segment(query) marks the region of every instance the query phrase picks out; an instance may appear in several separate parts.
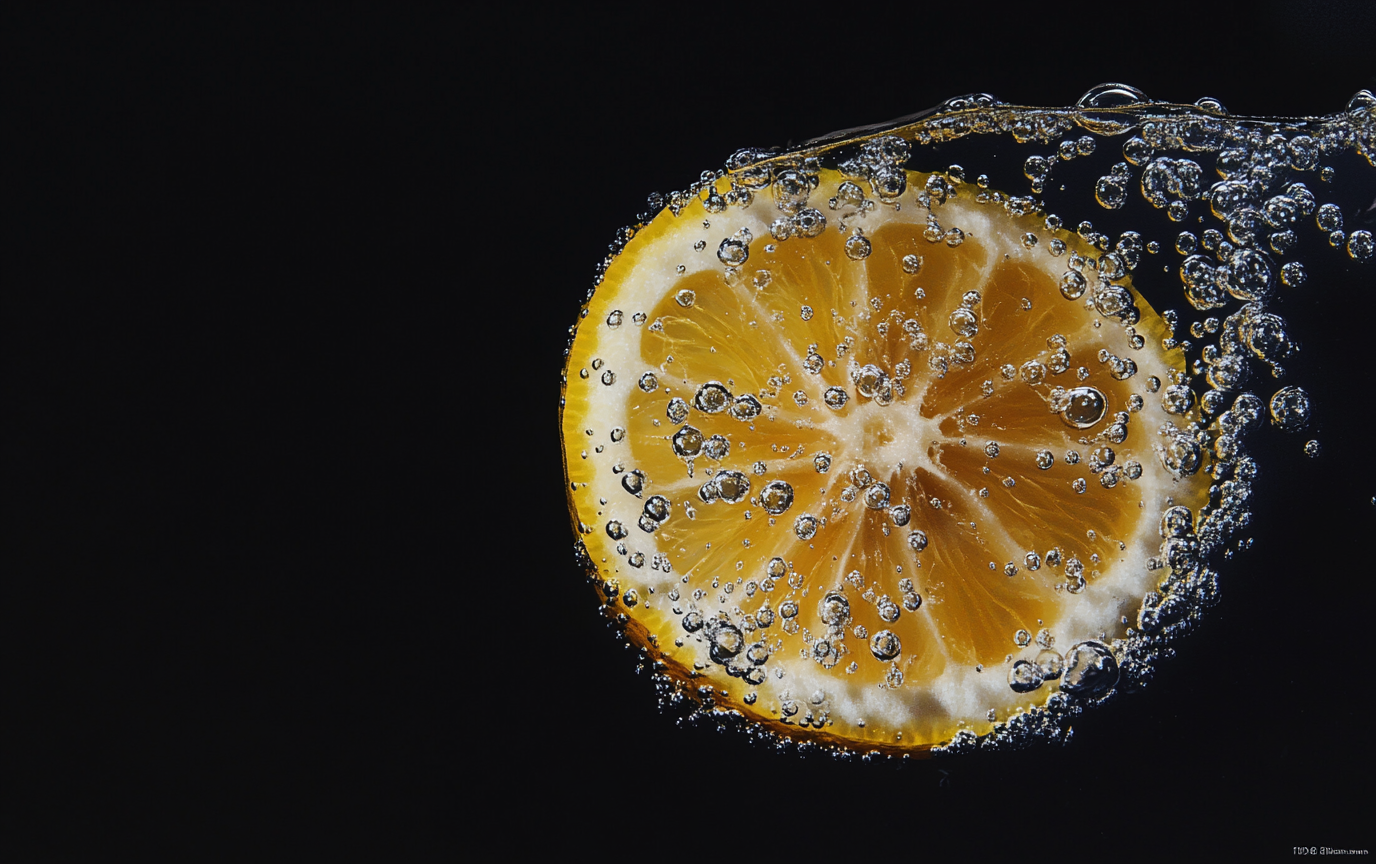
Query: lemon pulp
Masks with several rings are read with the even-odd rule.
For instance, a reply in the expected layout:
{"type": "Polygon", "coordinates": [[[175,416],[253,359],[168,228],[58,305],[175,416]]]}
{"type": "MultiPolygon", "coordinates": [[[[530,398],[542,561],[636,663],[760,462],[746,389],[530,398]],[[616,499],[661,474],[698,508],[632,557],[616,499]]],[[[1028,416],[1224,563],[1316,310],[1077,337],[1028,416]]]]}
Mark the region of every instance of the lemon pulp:
{"type": "Polygon", "coordinates": [[[1113,661],[1103,642],[1123,634],[1157,580],[1164,515],[1197,508],[1208,492],[1196,446],[1175,431],[1194,418],[1181,351],[1162,349],[1166,325],[1131,287],[1130,262],[975,195],[950,178],[905,171],[903,186],[941,192],[929,207],[878,200],[832,171],[774,178],[785,194],[723,210],[714,198],[731,191],[726,180],[676,213],[667,209],[637,233],[609,266],[570,344],[561,417],[571,515],[614,614],[624,616],[629,634],[679,685],[778,734],[867,749],[926,749],[966,732],[978,735],[1066,689],[1100,695],[1112,686],[1113,661]]]}

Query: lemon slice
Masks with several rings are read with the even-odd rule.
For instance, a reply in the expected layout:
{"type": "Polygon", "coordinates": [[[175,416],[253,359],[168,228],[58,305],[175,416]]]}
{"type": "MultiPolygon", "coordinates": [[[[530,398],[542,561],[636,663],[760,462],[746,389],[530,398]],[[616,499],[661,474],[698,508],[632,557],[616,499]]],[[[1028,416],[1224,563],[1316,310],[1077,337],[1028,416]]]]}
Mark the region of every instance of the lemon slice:
{"type": "Polygon", "coordinates": [[[1163,537],[1185,536],[1208,488],[1198,445],[1182,431],[1195,417],[1181,351],[1162,349],[1168,327],[1131,286],[1132,244],[1108,254],[952,177],[892,169],[865,188],[834,171],[784,164],[771,167],[768,188],[725,204],[733,185],[723,177],[684,206],[660,213],[612,260],[584,312],[569,348],[561,419],[571,514],[590,566],[631,638],[685,691],[774,734],[861,750],[918,751],[990,730],[1061,692],[1091,699],[1112,692],[1119,675],[1110,641],[1123,635],[1162,576],[1163,537]]]}

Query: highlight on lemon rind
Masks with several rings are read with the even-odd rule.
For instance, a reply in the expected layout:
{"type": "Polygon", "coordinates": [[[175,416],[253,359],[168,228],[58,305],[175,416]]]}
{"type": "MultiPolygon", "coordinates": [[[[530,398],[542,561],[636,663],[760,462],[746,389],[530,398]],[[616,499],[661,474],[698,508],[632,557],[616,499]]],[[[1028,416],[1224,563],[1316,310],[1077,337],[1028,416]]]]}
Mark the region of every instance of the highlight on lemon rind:
{"type": "Polygon", "coordinates": [[[571,334],[559,415],[577,554],[610,616],[652,672],[667,703],[784,744],[901,756],[1067,740],[1081,710],[1144,684],[1220,593],[1217,560],[1244,546],[1257,467],[1244,442],[1263,421],[1288,432],[1306,428],[1312,407],[1302,387],[1271,385],[1296,347],[1269,301],[1304,282],[1304,265],[1288,253],[1305,218],[1356,262],[1371,256],[1369,232],[1342,232],[1342,212],[1310,189],[1339,154],[1374,161],[1370,94],[1359,94],[1344,114],[1285,123],[1228,117],[1213,99],[1192,107],[1150,103],[1130,88],[1106,84],[1069,109],[1029,109],[966,96],[909,121],[824,139],[790,152],[743,151],[682,193],[656,198],[642,223],[623,232],[571,334]],[[971,166],[930,167],[932,147],[983,135],[1021,161],[1027,190],[998,189],[971,166]],[[1049,213],[1045,188],[1098,148],[1121,147],[1124,156],[1093,182],[1077,212],[1049,213]],[[1134,283],[1166,273],[1197,318],[1185,334],[1177,312],[1153,310],[1134,283]],[[1085,215],[1122,209],[1132,197],[1146,229],[1099,233],[1085,215]],[[1166,247],[1153,214],[1180,225],[1166,247]]]}

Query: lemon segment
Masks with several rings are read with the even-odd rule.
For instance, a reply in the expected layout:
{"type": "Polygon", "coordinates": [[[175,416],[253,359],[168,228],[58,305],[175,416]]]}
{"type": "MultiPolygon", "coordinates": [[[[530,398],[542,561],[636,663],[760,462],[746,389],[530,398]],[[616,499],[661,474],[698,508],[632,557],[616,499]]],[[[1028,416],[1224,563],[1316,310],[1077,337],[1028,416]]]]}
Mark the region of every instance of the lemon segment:
{"type": "MultiPolygon", "coordinates": [[[[864,749],[921,750],[948,741],[959,731],[986,734],[995,723],[1043,703],[1063,682],[1051,675],[1075,644],[1121,636],[1158,578],[1159,520],[1169,506],[1200,507],[1208,491],[1197,453],[1172,432],[1194,420],[1194,406],[1164,398],[1185,372],[1183,353],[1162,348],[1167,326],[1132,287],[1128,269],[1074,235],[978,199],[967,186],[940,205],[854,203],[857,187],[835,172],[821,171],[803,209],[759,194],[750,205],[710,212],[700,197],[675,215],[667,209],[636,234],[605,271],[570,344],[561,417],[571,515],[586,552],[635,641],[690,688],[711,687],[714,703],[780,734],[864,749]],[[1035,664],[1037,684],[1019,678],[1019,663],[1035,664]]],[[[907,188],[921,188],[931,175],[907,171],[907,188]]]]}

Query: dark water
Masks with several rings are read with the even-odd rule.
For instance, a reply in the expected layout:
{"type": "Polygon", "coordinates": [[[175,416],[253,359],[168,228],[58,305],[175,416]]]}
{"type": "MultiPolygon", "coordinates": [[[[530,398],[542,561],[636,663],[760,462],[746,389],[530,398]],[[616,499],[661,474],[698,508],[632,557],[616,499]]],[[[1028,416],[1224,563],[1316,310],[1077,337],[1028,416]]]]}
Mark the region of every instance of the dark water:
{"type": "Polygon", "coordinates": [[[798,21],[781,44],[775,21],[726,31],[714,21],[561,13],[488,21],[493,10],[394,12],[357,5],[327,13],[230,7],[18,14],[3,29],[8,129],[19,155],[7,163],[4,338],[7,700],[3,829],[20,860],[99,859],[151,848],[198,860],[225,849],[271,858],[287,847],[374,849],[405,861],[463,854],[497,825],[519,844],[597,845],[626,857],[668,843],[787,852],[842,843],[865,854],[900,848],[994,854],[1019,827],[1067,855],[1245,851],[1278,857],[1300,843],[1371,849],[1367,673],[1371,558],[1370,274],[1325,249],[1302,252],[1311,280],[1279,306],[1304,346],[1288,377],[1315,396],[1313,435],[1257,434],[1261,474],[1251,550],[1225,568],[1222,603],[1148,690],[1090,714],[1067,747],[904,767],[779,757],[707,728],[678,729],[602,622],[572,559],[555,421],[561,346],[605,246],[653,192],[681,188],[741,146],[773,146],[916,111],[959,93],[985,90],[1016,104],[1069,105],[1091,84],[1121,79],[1172,102],[1215,96],[1237,114],[1328,113],[1374,81],[1361,35],[1372,19],[1358,4],[1266,4],[1241,21],[1195,7],[1095,11],[1092,23],[1128,50],[1083,52],[1071,64],[1005,51],[1044,27],[1050,43],[1062,24],[955,16],[936,39],[911,9],[884,20],[798,21]],[[1309,436],[1326,448],[1317,462],[1298,453],[1309,436]],[[651,825],[663,806],[677,813],[668,831],[651,825]]]}

